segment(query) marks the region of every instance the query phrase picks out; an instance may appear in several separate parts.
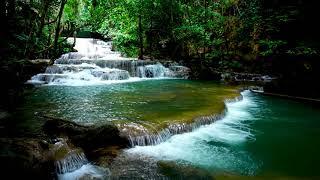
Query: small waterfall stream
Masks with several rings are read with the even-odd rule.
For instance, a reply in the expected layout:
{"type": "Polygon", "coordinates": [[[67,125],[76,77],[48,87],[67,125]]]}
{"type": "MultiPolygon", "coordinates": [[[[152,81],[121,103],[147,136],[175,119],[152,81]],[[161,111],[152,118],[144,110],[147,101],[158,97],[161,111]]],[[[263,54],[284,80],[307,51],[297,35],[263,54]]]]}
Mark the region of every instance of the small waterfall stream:
{"type": "MultiPolygon", "coordinates": [[[[168,62],[164,65],[157,61],[143,60],[139,60],[131,58],[122,58],[119,52],[112,51],[112,41],[106,42],[101,40],[86,38],[76,38],[75,49],[79,52],[72,52],[64,54],[58,59],[54,63],[52,66],[47,67],[46,72],[38,74],[32,77],[27,83],[38,84],[61,85],[90,85],[114,83],[135,81],[152,78],[182,78],[187,79],[189,75],[189,68],[182,66],[180,66],[176,63],[168,62]]],[[[71,37],[68,41],[72,41],[71,37]]]]}
{"type": "Polygon", "coordinates": [[[63,174],[72,172],[76,170],[89,163],[83,152],[70,151],[63,159],[58,160],[55,162],[56,172],[59,174],[63,174]]]}
{"type": "Polygon", "coordinates": [[[54,145],[52,153],[55,160],[54,164],[58,180],[84,179],[106,179],[110,174],[108,169],[93,165],[88,160],[82,150],[78,149],[71,148],[66,141],[66,139],[59,138],[57,142],[54,145]]]}

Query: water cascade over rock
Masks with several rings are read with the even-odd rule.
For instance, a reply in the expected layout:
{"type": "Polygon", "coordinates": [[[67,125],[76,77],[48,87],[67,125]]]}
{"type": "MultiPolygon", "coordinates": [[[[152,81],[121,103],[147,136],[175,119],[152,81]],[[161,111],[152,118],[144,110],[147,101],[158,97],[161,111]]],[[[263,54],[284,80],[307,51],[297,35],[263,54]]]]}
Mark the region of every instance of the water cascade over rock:
{"type": "MultiPolygon", "coordinates": [[[[112,50],[112,41],[106,42],[101,40],[86,38],[76,38],[75,49],[79,52],[70,52],[63,55],[55,61],[53,65],[48,67],[45,72],[34,76],[27,82],[34,84],[65,85],[90,85],[134,81],[151,78],[180,78],[187,79],[189,75],[189,68],[182,66],[180,66],[176,63],[169,62],[164,65],[157,61],[143,60],[139,60],[131,58],[123,58],[120,53],[112,50]]],[[[69,38],[69,42],[73,41],[73,38],[69,38]]]]}
{"type": "MultiPolygon", "coordinates": [[[[218,120],[223,118],[227,112],[226,110],[220,114],[205,116],[199,117],[194,119],[193,123],[187,124],[189,123],[181,123],[177,124],[177,123],[169,125],[168,127],[160,131],[151,132],[145,127],[141,125],[131,122],[132,123],[119,124],[117,125],[120,131],[121,135],[128,138],[130,143],[131,147],[140,146],[158,145],[159,144],[166,141],[174,135],[190,132],[194,131],[194,130],[199,128],[200,126],[207,125],[211,124],[218,120]]],[[[234,99],[225,99],[225,103],[237,102],[243,99],[241,94],[240,96],[234,99]]]]}
{"type": "Polygon", "coordinates": [[[66,139],[59,138],[57,142],[53,146],[52,154],[55,161],[54,163],[56,171],[57,177],[59,180],[80,179],[106,179],[110,174],[109,169],[104,168],[91,164],[87,159],[84,153],[79,149],[72,148],[67,144],[66,139]]]}

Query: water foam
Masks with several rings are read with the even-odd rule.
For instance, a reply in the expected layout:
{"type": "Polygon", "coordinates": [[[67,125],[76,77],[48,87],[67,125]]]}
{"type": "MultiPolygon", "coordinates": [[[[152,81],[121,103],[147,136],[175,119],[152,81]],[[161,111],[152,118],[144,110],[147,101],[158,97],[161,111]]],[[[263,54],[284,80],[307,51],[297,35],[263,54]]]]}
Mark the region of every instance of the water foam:
{"type": "Polygon", "coordinates": [[[248,96],[250,92],[246,91],[242,92],[243,100],[236,102],[230,102],[226,104],[228,110],[224,118],[212,124],[202,126],[192,132],[172,136],[166,141],[160,144],[153,146],[137,146],[127,150],[128,153],[137,154],[145,156],[150,156],[160,160],[186,161],[194,165],[210,169],[225,171],[232,171],[238,173],[249,174],[253,174],[257,167],[250,155],[245,150],[241,151],[234,148],[245,144],[246,142],[254,140],[254,136],[251,129],[246,122],[254,120],[254,118],[247,110],[247,109],[256,105],[252,102],[248,96]]]}
{"type": "MultiPolygon", "coordinates": [[[[78,50],[78,54],[81,54],[81,59],[108,59],[117,60],[130,59],[121,56],[121,53],[114,51],[112,51],[112,41],[110,41],[106,42],[98,39],[86,38],[76,38],[76,41],[74,49],[78,50]]],[[[68,38],[68,42],[72,44],[74,43],[74,38],[68,38]]],[[[129,58],[132,59],[134,58],[129,58]]]]}
{"type": "Polygon", "coordinates": [[[83,179],[107,179],[108,176],[110,176],[110,171],[107,169],[102,168],[89,163],[82,166],[78,169],[74,171],[62,174],[59,174],[57,175],[59,180],[66,180],[83,179]]]}
{"type": "MultiPolygon", "coordinates": [[[[55,60],[54,65],[47,67],[45,73],[41,73],[34,76],[26,83],[34,84],[57,85],[79,86],[96,85],[133,82],[150,79],[179,78],[187,79],[189,75],[189,68],[172,63],[166,67],[159,62],[153,61],[147,61],[121,57],[120,53],[112,50],[112,42],[105,42],[97,39],[81,38],[77,38],[76,41],[75,48],[79,52],[70,52],[62,55],[59,59],[55,60]]],[[[69,39],[70,41],[74,39],[69,39]]]]}
{"type": "Polygon", "coordinates": [[[73,149],[68,146],[67,140],[62,138],[58,138],[56,143],[53,145],[52,152],[53,157],[57,158],[54,163],[55,168],[57,177],[60,180],[86,179],[104,179],[110,175],[109,169],[93,165],[89,162],[84,153],[81,149],[73,149]],[[59,156],[63,155],[63,157],[59,156]]]}

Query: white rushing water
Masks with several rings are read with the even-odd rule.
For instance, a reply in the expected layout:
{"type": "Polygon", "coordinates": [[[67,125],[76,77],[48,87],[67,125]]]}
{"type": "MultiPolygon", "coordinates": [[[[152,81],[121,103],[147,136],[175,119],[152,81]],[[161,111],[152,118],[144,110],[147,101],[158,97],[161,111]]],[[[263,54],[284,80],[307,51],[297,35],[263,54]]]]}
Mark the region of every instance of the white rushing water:
{"type": "MultiPolygon", "coordinates": [[[[121,53],[114,51],[112,51],[112,41],[110,41],[106,42],[98,39],[88,38],[76,38],[76,41],[74,49],[76,49],[81,56],[81,59],[94,59],[113,60],[130,60],[128,59],[134,60],[136,58],[126,58],[121,56],[121,53]]],[[[74,42],[74,38],[68,38],[68,42],[71,44],[75,43],[74,42]]]]}
{"type": "Polygon", "coordinates": [[[73,149],[68,145],[67,140],[62,138],[58,138],[56,143],[52,146],[52,153],[55,158],[56,155],[58,159],[55,160],[54,164],[56,171],[57,178],[60,180],[65,180],[86,179],[105,179],[110,176],[109,169],[96,166],[90,163],[81,149],[73,149]],[[63,157],[59,156],[63,155],[63,157]]]}
{"type": "Polygon", "coordinates": [[[68,172],[63,174],[59,174],[57,175],[59,180],[67,180],[86,179],[108,179],[108,176],[110,176],[110,174],[109,170],[93,165],[88,163],[88,164],[83,165],[78,169],[74,171],[68,172]]]}
{"type": "Polygon", "coordinates": [[[243,146],[246,142],[254,140],[254,137],[249,126],[246,123],[255,119],[247,110],[247,109],[253,106],[256,106],[254,102],[250,100],[249,91],[242,92],[243,100],[236,102],[231,102],[226,104],[228,110],[225,117],[221,120],[219,120],[209,125],[204,125],[192,132],[176,135],[173,136],[163,143],[153,146],[137,146],[126,151],[130,154],[137,154],[139,155],[153,157],[159,160],[166,160],[179,162],[182,161],[190,163],[196,166],[217,170],[224,171],[224,170],[233,171],[236,173],[253,174],[258,166],[251,158],[250,154],[245,151],[236,150],[235,146],[243,146]]]}
{"type": "MultiPolygon", "coordinates": [[[[160,62],[147,60],[139,60],[132,58],[128,58],[122,57],[120,53],[112,50],[112,41],[107,42],[100,40],[88,38],[76,38],[75,48],[78,52],[71,52],[62,55],[59,59],[55,60],[54,65],[47,67],[46,72],[38,74],[32,77],[27,83],[36,84],[59,85],[81,86],[117,83],[123,83],[144,80],[150,79],[173,78],[181,78],[185,79],[188,78],[189,72],[189,68],[182,66],[180,66],[176,63],[167,63],[166,67],[162,64],[160,62]]],[[[73,44],[73,38],[69,38],[69,42],[73,44]]]]}

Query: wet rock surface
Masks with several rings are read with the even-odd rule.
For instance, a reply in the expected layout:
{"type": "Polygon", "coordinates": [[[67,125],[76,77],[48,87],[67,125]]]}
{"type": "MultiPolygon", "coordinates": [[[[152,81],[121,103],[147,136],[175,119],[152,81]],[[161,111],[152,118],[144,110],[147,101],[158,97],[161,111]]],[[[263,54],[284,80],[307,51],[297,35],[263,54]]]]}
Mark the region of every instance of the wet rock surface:
{"type": "Polygon", "coordinates": [[[118,155],[117,158],[115,158],[113,163],[109,166],[111,173],[111,179],[168,179],[158,170],[157,160],[144,156],[128,154],[128,153],[124,151],[118,155]]]}
{"type": "Polygon", "coordinates": [[[46,122],[43,128],[45,133],[43,137],[33,138],[0,138],[0,159],[2,163],[3,177],[10,177],[13,179],[18,179],[22,176],[29,179],[62,179],[75,177],[79,179],[106,179],[110,174],[108,166],[118,155],[119,150],[128,146],[128,140],[124,138],[120,137],[118,129],[113,125],[106,125],[98,127],[88,126],[82,126],[75,123],[60,119],[45,117],[46,122]],[[99,162],[107,162],[103,168],[90,163],[91,159],[95,161],[98,160],[98,156],[105,158],[99,162]],[[89,161],[86,157],[87,153],[89,156],[89,161]]]}
{"type": "Polygon", "coordinates": [[[129,75],[128,71],[117,69],[112,69],[108,71],[93,71],[92,74],[93,76],[98,77],[99,77],[104,80],[124,80],[129,79],[130,75],[129,75]]]}
{"type": "Polygon", "coordinates": [[[111,124],[107,124],[102,126],[97,127],[93,126],[84,126],[76,124],[76,123],[60,119],[50,117],[46,117],[47,121],[44,126],[44,131],[53,137],[67,136],[72,143],[76,146],[80,147],[86,151],[89,151],[103,147],[114,145],[122,147],[126,147],[130,144],[127,139],[123,137],[121,137],[119,131],[117,127],[111,124]]]}
{"type": "Polygon", "coordinates": [[[191,72],[190,68],[184,66],[176,65],[172,65],[174,66],[169,66],[169,70],[170,68],[171,72],[172,70],[176,78],[180,78],[187,79],[189,78],[191,72]]]}
{"type": "Polygon", "coordinates": [[[189,179],[187,180],[195,179],[210,180],[214,179],[214,175],[208,171],[204,170],[205,169],[198,168],[188,164],[177,164],[176,162],[168,161],[159,161],[157,164],[161,173],[166,176],[170,179],[189,179]]]}
{"type": "Polygon", "coordinates": [[[33,178],[42,179],[51,179],[54,177],[53,171],[54,167],[49,151],[49,145],[46,141],[32,138],[0,138],[0,156],[2,177],[10,177],[10,179],[19,179],[22,177],[25,179],[35,179],[33,178]]]}

